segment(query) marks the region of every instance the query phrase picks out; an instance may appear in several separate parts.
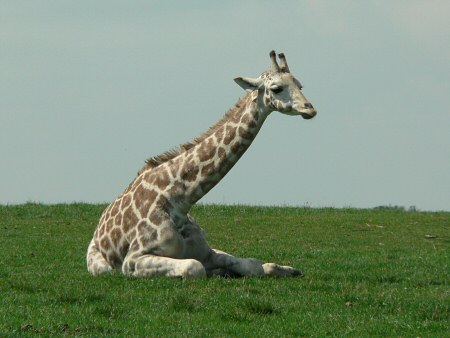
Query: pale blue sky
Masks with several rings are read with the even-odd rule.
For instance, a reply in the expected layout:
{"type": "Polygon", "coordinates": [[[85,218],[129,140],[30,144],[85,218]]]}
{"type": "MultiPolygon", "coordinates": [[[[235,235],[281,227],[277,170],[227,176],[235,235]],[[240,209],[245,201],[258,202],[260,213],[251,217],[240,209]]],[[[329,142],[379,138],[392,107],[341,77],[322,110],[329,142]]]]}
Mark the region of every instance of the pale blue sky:
{"type": "Polygon", "coordinates": [[[257,76],[270,65],[268,54],[271,49],[285,52],[291,71],[303,82],[305,94],[318,110],[318,116],[310,121],[273,112],[250,149],[224,180],[201,201],[207,203],[287,204],[291,205],[372,207],[382,205],[415,206],[422,210],[450,210],[450,1],[444,1],[159,1],[0,1],[0,203],[22,203],[28,201],[51,203],[79,201],[90,202],[107,202],[112,200],[128,185],[147,158],[191,139],[205,130],[225,113],[244,92],[231,80],[237,76],[257,76]]]}

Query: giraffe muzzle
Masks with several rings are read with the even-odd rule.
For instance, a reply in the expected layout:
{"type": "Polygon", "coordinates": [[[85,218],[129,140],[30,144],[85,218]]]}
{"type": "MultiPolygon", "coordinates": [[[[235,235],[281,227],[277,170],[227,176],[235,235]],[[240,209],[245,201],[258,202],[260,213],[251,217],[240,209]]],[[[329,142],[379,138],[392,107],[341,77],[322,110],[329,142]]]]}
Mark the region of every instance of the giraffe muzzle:
{"type": "Polygon", "coordinates": [[[300,112],[300,115],[305,119],[311,119],[317,115],[317,111],[314,109],[312,109],[308,111],[307,112],[303,111],[300,112]]]}

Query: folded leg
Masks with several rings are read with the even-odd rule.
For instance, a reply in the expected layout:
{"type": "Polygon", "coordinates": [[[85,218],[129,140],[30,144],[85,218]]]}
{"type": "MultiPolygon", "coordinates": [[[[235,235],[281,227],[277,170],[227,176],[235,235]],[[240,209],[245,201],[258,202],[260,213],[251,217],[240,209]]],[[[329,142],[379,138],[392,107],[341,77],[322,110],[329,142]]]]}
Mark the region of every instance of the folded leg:
{"type": "Polygon", "coordinates": [[[202,264],[198,261],[194,259],[177,259],[146,254],[148,255],[137,256],[133,255],[127,256],[124,261],[122,269],[125,274],[130,274],[137,277],[144,277],[163,276],[170,277],[193,278],[201,278],[206,277],[206,272],[202,264]]]}
{"type": "Polygon", "coordinates": [[[264,276],[264,270],[260,261],[254,258],[242,258],[236,257],[222,251],[214,249],[211,249],[211,253],[208,258],[204,263],[205,268],[209,276],[210,275],[218,275],[234,277],[237,276],[264,276]]]}
{"type": "Polygon", "coordinates": [[[217,249],[212,249],[212,253],[210,256],[208,261],[204,264],[208,275],[216,275],[233,277],[242,276],[260,276],[283,277],[296,276],[301,277],[302,273],[298,270],[289,266],[283,266],[273,263],[267,263],[263,264],[258,260],[254,258],[238,258],[217,249]]]}

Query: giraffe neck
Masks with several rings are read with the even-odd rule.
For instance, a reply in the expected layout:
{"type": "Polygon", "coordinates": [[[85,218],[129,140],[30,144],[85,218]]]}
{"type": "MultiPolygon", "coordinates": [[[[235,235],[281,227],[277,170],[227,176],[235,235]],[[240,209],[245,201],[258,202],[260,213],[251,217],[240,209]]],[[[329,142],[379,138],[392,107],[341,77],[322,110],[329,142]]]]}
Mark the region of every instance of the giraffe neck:
{"type": "Polygon", "coordinates": [[[172,175],[177,172],[172,179],[169,199],[179,207],[181,212],[187,212],[191,207],[214,187],[230,170],[250,146],[263,124],[269,113],[258,109],[259,104],[251,99],[255,93],[249,93],[243,98],[217,123],[202,137],[200,142],[187,151],[166,163],[172,175]]]}

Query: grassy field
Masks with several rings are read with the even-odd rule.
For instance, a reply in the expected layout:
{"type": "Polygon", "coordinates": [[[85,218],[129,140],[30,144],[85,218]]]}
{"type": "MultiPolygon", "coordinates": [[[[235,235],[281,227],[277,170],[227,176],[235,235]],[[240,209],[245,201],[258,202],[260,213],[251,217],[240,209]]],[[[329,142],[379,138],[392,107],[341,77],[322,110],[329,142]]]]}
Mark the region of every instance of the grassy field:
{"type": "Polygon", "coordinates": [[[80,204],[47,206],[35,204],[0,206],[0,336],[66,335],[93,336],[307,336],[421,336],[440,337],[449,336],[449,241],[450,213],[410,212],[390,209],[374,210],[223,206],[196,206],[192,213],[206,230],[211,245],[237,255],[290,265],[298,268],[306,275],[302,278],[292,279],[245,278],[237,279],[212,278],[203,280],[137,279],[116,274],[94,278],[86,272],[85,253],[98,219],[105,206],[80,204]]]}

